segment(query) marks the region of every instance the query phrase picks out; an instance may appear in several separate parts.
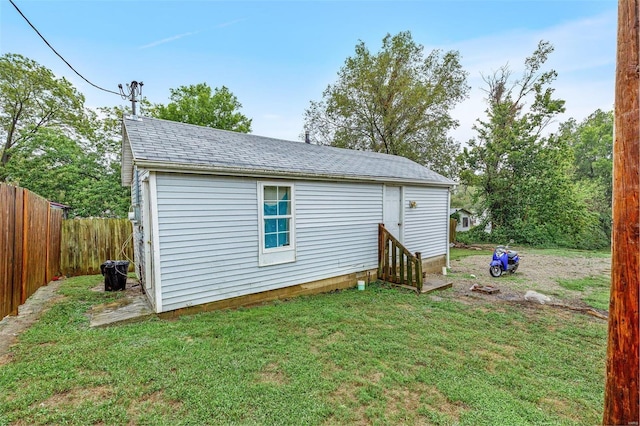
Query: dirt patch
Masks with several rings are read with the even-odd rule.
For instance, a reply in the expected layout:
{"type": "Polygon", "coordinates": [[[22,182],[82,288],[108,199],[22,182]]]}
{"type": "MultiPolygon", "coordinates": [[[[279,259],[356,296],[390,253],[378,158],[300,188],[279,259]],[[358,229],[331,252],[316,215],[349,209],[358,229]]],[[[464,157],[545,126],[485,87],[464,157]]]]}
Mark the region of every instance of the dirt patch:
{"type": "Polygon", "coordinates": [[[175,416],[176,412],[181,411],[183,406],[182,402],[168,398],[162,390],[158,390],[149,394],[144,395],[139,399],[132,400],[131,403],[127,409],[127,413],[132,420],[129,424],[138,424],[137,419],[144,414],[153,413],[157,413],[164,417],[169,416],[175,416]]]}
{"type": "Polygon", "coordinates": [[[519,252],[521,257],[520,266],[515,274],[507,274],[499,278],[492,278],[489,273],[489,264],[491,260],[491,254],[485,251],[481,255],[465,257],[451,262],[450,276],[448,278],[452,280],[454,294],[459,300],[471,303],[475,301],[492,301],[523,302],[524,294],[529,290],[537,291],[551,297],[553,301],[561,301],[567,305],[578,306],[587,306],[579,299],[583,293],[565,289],[558,284],[558,280],[565,279],[577,279],[596,276],[606,276],[611,274],[611,263],[610,258],[563,257],[534,254],[528,254],[524,250],[519,252]],[[497,287],[501,291],[494,294],[487,294],[476,292],[470,290],[474,284],[497,287]]]}
{"type": "MultiPolygon", "coordinates": [[[[344,382],[330,395],[330,399],[336,403],[349,407],[351,416],[349,420],[349,424],[356,425],[367,425],[371,423],[366,414],[366,406],[358,402],[357,393],[362,386],[360,383],[344,382]]],[[[340,424],[336,420],[331,418],[324,424],[340,424]]]]}
{"type": "Polygon", "coordinates": [[[97,386],[99,387],[87,388],[78,388],[72,389],[66,392],[58,393],[53,395],[39,403],[37,402],[32,405],[32,408],[38,407],[43,408],[54,408],[58,406],[77,406],[87,401],[94,402],[101,401],[109,398],[113,393],[113,389],[108,386],[97,386]]]}
{"type": "Polygon", "coordinates": [[[324,344],[328,345],[339,342],[344,340],[344,335],[341,331],[337,331],[328,336],[324,339],[324,344]]]}
{"type": "Polygon", "coordinates": [[[423,385],[423,389],[418,390],[425,403],[430,406],[433,410],[446,415],[451,419],[454,424],[458,422],[462,413],[468,409],[466,405],[460,402],[452,402],[445,396],[434,386],[423,385]]]}
{"type": "Polygon", "coordinates": [[[372,383],[379,383],[384,377],[384,373],[380,372],[375,372],[369,377],[369,381],[372,383]]]}
{"type": "MultiPolygon", "coordinates": [[[[349,408],[350,416],[348,424],[365,425],[374,423],[367,413],[370,404],[361,402],[360,394],[363,389],[372,388],[378,390],[377,404],[382,403],[385,419],[398,419],[403,417],[403,413],[412,416],[422,407],[426,406],[433,410],[446,415],[453,425],[460,420],[460,416],[469,408],[461,403],[451,401],[447,398],[434,386],[419,383],[410,387],[398,386],[389,387],[381,383],[385,375],[379,371],[366,377],[365,381],[342,382],[330,396],[330,399],[341,405],[349,408]]],[[[326,424],[342,423],[332,418],[326,424]]],[[[413,421],[420,425],[418,418],[414,418],[413,421]]]]}
{"type": "Polygon", "coordinates": [[[552,412],[561,417],[575,422],[580,420],[580,417],[577,415],[571,415],[571,413],[577,413],[579,409],[575,404],[567,400],[549,397],[545,397],[540,400],[538,404],[546,412],[552,412]]]}
{"type": "Polygon", "coordinates": [[[404,388],[399,389],[395,388],[384,391],[384,396],[387,402],[386,405],[386,415],[391,418],[394,418],[399,413],[403,411],[414,412],[420,407],[420,400],[422,395],[420,392],[411,390],[404,388]]]}
{"type": "Polygon", "coordinates": [[[258,375],[258,381],[262,383],[274,384],[279,386],[287,384],[289,381],[287,377],[280,367],[277,363],[270,363],[263,368],[258,375]]]}

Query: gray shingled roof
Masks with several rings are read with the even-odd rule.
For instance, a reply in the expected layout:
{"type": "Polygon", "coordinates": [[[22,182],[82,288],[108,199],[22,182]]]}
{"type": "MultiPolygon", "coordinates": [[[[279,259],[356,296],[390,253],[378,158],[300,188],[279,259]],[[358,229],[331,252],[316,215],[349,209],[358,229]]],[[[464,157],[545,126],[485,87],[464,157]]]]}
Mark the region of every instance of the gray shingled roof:
{"type": "Polygon", "coordinates": [[[391,155],[330,147],[276,139],[145,117],[136,120],[124,117],[123,139],[123,183],[128,184],[131,180],[133,164],[152,169],[197,170],[222,173],[226,170],[240,173],[285,176],[414,183],[419,184],[453,185],[454,182],[406,158],[391,155]]]}

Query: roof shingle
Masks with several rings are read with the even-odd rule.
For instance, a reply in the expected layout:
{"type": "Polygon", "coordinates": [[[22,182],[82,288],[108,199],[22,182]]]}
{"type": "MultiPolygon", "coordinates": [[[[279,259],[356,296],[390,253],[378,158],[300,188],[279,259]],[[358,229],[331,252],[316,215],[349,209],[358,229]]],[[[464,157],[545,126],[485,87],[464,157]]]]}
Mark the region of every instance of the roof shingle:
{"type": "Polygon", "coordinates": [[[123,152],[123,174],[129,174],[124,165],[139,164],[143,167],[145,163],[173,165],[173,169],[183,166],[185,170],[196,167],[202,169],[227,169],[268,172],[280,175],[305,176],[382,181],[404,182],[443,185],[454,185],[453,181],[403,157],[379,153],[351,150],[276,139],[145,117],[136,120],[125,117],[123,121],[126,139],[129,143],[131,152],[123,152]],[[127,154],[132,158],[126,159],[127,154]]]}

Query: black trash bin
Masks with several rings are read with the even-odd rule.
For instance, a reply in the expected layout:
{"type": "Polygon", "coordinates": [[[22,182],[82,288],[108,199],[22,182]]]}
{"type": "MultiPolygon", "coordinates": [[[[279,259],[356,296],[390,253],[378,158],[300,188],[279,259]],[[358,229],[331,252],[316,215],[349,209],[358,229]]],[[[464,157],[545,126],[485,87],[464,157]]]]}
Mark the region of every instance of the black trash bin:
{"type": "Polygon", "coordinates": [[[105,279],[105,291],[117,291],[126,289],[126,282],[129,265],[129,261],[116,261],[108,260],[100,266],[101,272],[105,279]]]}

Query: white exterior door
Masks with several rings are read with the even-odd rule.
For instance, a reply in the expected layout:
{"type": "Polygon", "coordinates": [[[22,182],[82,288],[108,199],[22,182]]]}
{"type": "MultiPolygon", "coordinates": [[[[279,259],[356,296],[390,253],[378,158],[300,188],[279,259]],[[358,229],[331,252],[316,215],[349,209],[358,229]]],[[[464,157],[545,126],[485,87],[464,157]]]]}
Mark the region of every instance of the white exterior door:
{"type": "Polygon", "coordinates": [[[395,237],[401,242],[403,241],[402,222],[402,194],[401,187],[393,186],[384,186],[384,201],[383,220],[385,228],[395,237]]]}

